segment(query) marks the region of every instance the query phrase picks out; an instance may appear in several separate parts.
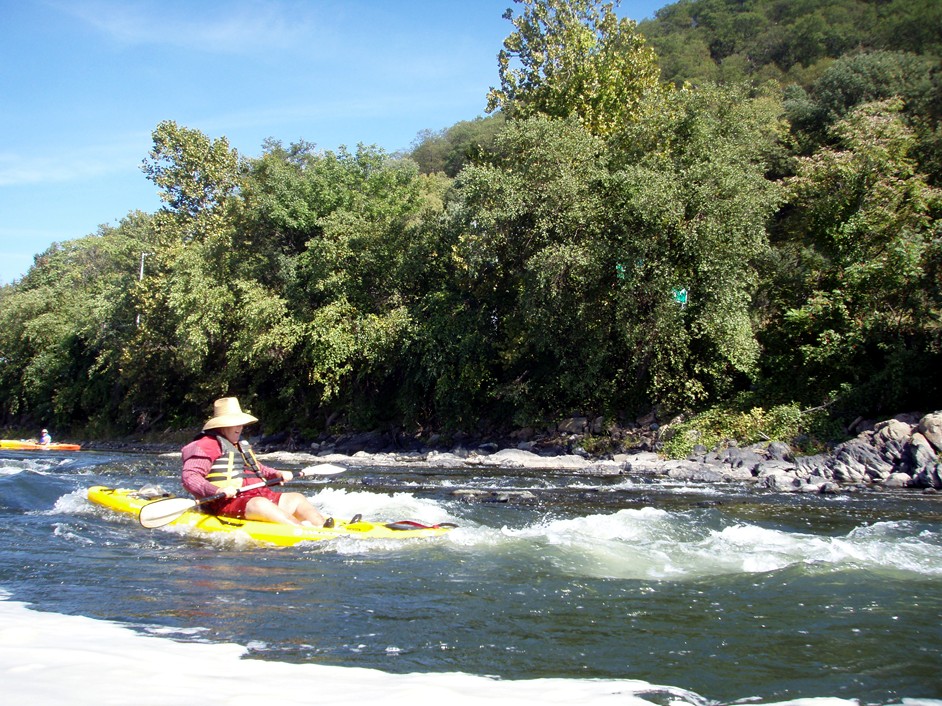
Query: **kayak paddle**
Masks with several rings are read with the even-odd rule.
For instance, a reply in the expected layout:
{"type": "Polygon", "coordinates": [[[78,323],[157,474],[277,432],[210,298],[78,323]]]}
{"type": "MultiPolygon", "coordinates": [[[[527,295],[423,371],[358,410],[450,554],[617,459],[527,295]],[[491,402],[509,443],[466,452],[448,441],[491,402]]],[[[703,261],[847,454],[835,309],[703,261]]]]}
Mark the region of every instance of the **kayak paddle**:
{"type": "MultiPolygon", "coordinates": [[[[141,525],[146,528],[156,528],[169,524],[186,512],[202,505],[227,497],[226,493],[221,492],[202,498],[198,500],[187,498],[167,498],[149,503],[141,508],[138,519],[141,525]]],[[[329,476],[344,472],[345,468],[331,464],[320,464],[302,469],[296,474],[296,478],[303,478],[311,476],[329,476]]],[[[285,482],[279,478],[273,478],[265,481],[245,486],[237,490],[236,496],[252,489],[280,484],[285,482]]]]}

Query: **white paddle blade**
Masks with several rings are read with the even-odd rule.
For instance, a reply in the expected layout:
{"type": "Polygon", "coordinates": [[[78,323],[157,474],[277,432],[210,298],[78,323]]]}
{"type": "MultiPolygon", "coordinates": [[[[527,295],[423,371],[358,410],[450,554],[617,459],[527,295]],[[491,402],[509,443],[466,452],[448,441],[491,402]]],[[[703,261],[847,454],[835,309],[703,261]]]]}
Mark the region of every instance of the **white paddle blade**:
{"type": "Polygon", "coordinates": [[[141,525],[146,528],[156,528],[170,523],[187,511],[196,507],[198,503],[194,500],[186,498],[169,498],[150,503],[142,507],[139,514],[139,520],[141,525]]]}
{"type": "Polygon", "coordinates": [[[306,467],[300,471],[300,475],[304,476],[317,475],[326,476],[339,474],[346,471],[345,468],[333,464],[325,463],[306,467]]]}

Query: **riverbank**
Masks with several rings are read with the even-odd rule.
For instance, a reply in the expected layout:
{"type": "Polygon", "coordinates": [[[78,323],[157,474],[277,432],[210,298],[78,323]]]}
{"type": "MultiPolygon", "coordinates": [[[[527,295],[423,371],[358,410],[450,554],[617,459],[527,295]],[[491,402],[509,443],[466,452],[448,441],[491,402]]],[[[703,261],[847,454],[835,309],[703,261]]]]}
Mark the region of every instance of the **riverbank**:
{"type": "MultiPolygon", "coordinates": [[[[305,448],[285,437],[261,437],[252,440],[260,457],[270,465],[328,463],[347,465],[397,466],[406,464],[418,467],[459,469],[483,467],[559,471],[598,476],[621,475],[691,482],[747,483],[770,491],[804,493],[838,493],[853,489],[913,489],[929,493],[942,491],[942,411],[924,415],[905,414],[877,423],[858,423],[857,435],[827,452],[803,457],[786,443],[774,442],[740,448],[732,440],[722,448],[710,450],[699,447],[687,459],[667,459],[656,452],[660,429],[648,427],[634,433],[638,443],[615,453],[593,454],[586,450],[587,440],[597,439],[580,419],[570,420],[551,434],[520,433],[504,440],[488,440],[456,435],[446,448],[442,437],[421,441],[377,432],[338,436],[307,444],[305,448]]],[[[178,455],[181,441],[154,443],[129,441],[87,442],[83,449],[178,455]]]]}

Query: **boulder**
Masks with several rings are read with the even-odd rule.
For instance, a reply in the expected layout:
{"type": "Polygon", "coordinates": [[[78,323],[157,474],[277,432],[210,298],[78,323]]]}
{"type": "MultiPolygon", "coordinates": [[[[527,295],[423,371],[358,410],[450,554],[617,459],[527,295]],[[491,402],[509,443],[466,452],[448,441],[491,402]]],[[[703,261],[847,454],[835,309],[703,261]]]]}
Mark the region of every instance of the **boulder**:
{"type": "Polygon", "coordinates": [[[723,451],[720,455],[720,460],[734,468],[746,468],[751,471],[755,469],[759,464],[765,460],[765,457],[751,449],[745,449],[736,447],[732,447],[723,451]]]}
{"type": "Polygon", "coordinates": [[[570,454],[561,456],[545,457],[528,451],[517,449],[504,449],[488,455],[468,458],[465,463],[487,466],[497,466],[511,468],[539,468],[566,470],[580,470],[589,465],[589,461],[579,456],[570,454]]]}
{"type": "Polygon", "coordinates": [[[426,457],[426,462],[430,467],[441,468],[447,468],[460,467],[464,464],[465,458],[453,453],[433,452],[428,453],[426,457]]]}
{"type": "Polygon", "coordinates": [[[911,486],[919,488],[939,490],[942,489],[942,463],[937,462],[934,466],[925,468],[913,476],[911,486]]]}
{"type": "Polygon", "coordinates": [[[581,434],[585,433],[588,427],[588,419],[585,417],[571,417],[560,422],[557,426],[557,431],[564,434],[581,434]]]}
{"type": "Polygon", "coordinates": [[[754,481],[754,473],[750,468],[742,467],[735,468],[733,467],[721,467],[720,472],[724,481],[731,482],[754,481]]]}
{"type": "Polygon", "coordinates": [[[580,470],[580,474],[596,476],[606,476],[621,475],[624,470],[624,464],[613,460],[604,460],[592,462],[590,458],[590,463],[580,470]]]}
{"type": "Polygon", "coordinates": [[[774,491],[781,492],[789,492],[797,490],[801,487],[802,483],[794,474],[783,471],[769,471],[759,477],[759,485],[774,491]]]}
{"type": "Polygon", "coordinates": [[[937,453],[942,453],[942,411],[938,411],[933,413],[925,415],[920,421],[917,430],[924,438],[926,438],[936,452],[937,453]]]}
{"type": "Polygon", "coordinates": [[[912,475],[917,475],[926,469],[929,469],[935,465],[938,459],[938,455],[932,445],[923,434],[917,432],[912,435],[907,449],[909,465],[912,475]]]}
{"type": "Polygon", "coordinates": [[[797,467],[795,463],[781,460],[770,459],[760,462],[755,470],[755,474],[759,477],[763,477],[775,473],[789,473],[797,475],[797,467]]]}
{"type": "Polygon", "coordinates": [[[882,485],[887,488],[900,488],[909,487],[912,483],[913,479],[908,473],[897,472],[891,474],[883,480],[882,485]]]}
{"type": "Polygon", "coordinates": [[[866,476],[871,478],[886,477],[893,471],[893,465],[885,460],[871,445],[862,439],[856,438],[838,446],[835,450],[834,457],[834,464],[841,463],[854,474],[862,477],[866,476]]]}
{"type": "Polygon", "coordinates": [[[471,500],[488,503],[530,503],[537,500],[537,496],[529,491],[495,491],[468,489],[459,489],[452,492],[452,496],[463,499],[471,500]]]}
{"type": "Polygon", "coordinates": [[[790,446],[785,443],[776,441],[769,444],[767,448],[768,458],[776,460],[790,461],[794,459],[794,454],[790,446]]]}
{"type": "Polygon", "coordinates": [[[912,434],[913,430],[913,425],[898,419],[891,419],[874,425],[874,431],[876,438],[882,441],[896,440],[906,442],[912,434]]]}
{"type": "Polygon", "coordinates": [[[865,482],[866,477],[861,466],[855,464],[851,465],[845,462],[835,460],[831,466],[832,476],[835,481],[842,484],[856,484],[865,482]]]}
{"type": "Polygon", "coordinates": [[[709,465],[700,463],[683,460],[669,461],[663,463],[663,468],[666,472],[666,475],[672,479],[691,482],[718,482],[724,480],[723,474],[716,468],[709,465]]]}
{"type": "Polygon", "coordinates": [[[804,476],[820,475],[830,477],[829,460],[831,459],[825,454],[810,455],[812,456],[797,457],[794,462],[798,474],[804,476]]]}
{"type": "Polygon", "coordinates": [[[662,472],[663,461],[655,452],[643,452],[635,454],[620,454],[615,456],[614,460],[623,463],[623,468],[625,473],[638,474],[657,474],[662,472]]]}

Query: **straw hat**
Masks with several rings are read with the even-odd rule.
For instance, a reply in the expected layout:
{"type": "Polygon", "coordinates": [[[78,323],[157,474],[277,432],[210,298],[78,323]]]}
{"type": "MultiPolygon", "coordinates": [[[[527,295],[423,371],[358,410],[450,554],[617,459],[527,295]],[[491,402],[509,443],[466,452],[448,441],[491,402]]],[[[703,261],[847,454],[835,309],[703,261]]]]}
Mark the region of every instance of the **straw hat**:
{"type": "Polygon", "coordinates": [[[218,398],[214,403],[213,408],[213,416],[203,424],[203,430],[244,425],[258,422],[257,418],[247,413],[242,411],[237,398],[235,397],[218,398]]]}

